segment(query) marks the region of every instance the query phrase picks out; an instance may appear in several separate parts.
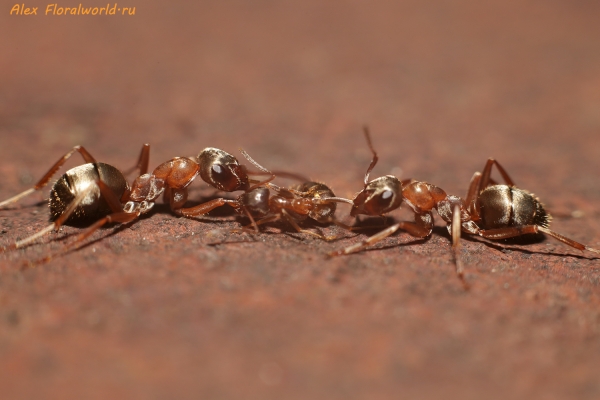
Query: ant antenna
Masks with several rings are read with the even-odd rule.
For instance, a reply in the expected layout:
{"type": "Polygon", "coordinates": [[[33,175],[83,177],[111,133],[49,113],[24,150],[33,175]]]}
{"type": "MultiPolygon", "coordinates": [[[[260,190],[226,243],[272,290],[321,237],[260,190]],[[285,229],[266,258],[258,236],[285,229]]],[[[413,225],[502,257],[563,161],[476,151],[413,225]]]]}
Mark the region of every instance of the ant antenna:
{"type": "Polygon", "coordinates": [[[239,150],[246,159],[263,173],[270,175],[270,177],[265,180],[259,182],[249,188],[248,191],[249,191],[258,187],[266,184],[270,182],[275,179],[276,176],[272,172],[268,170],[264,167],[259,164],[254,160],[253,160],[247,152],[241,148],[239,150]]]}
{"type": "Polygon", "coordinates": [[[378,156],[376,152],[372,143],[368,126],[364,125],[363,128],[364,133],[369,147],[373,155],[373,158],[366,172],[364,180],[365,188],[366,188],[369,182],[369,176],[371,172],[374,168],[378,161],[378,156]]]}

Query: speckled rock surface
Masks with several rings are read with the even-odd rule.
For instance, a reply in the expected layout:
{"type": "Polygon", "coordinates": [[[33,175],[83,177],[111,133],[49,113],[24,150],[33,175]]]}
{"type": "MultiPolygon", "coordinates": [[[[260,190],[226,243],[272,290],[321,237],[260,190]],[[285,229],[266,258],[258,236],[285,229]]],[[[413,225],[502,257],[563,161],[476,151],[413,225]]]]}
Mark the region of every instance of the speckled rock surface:
{"type": "MultiPolygon", "coordinates": [[[[241,146],[267,168],[300,172],[330,185],[340,197],[358,192],[370,157],[360,126],[369,124],[381,160],[371,176],[394,174],[435,183],[450,193],[464,196],[471,177],[491,155],[501,161],[519,186],[537,194],[555,216],[553,229],[592,246],[600,247],[600,31],[598,2],[384,1],[321,1],[200,2],[177,6],[155,0],[117,5],[137,8],[133,16],[45,16],[42,2],[37,16],[9,16],[11,4],[0,9],[0,47],[0,200],[29,188],[58,158],[74,145],[83,144],[97,159],[124,169],[133,165],[142,143],[151,143],[151,168],[175,156],[190,156],[211,145],[238,155],[241,146]]],[[[82,228],[67,227],[24,249],[0,254],[0,388],[4,398],[91,399],[229,399],[488,398],[596,399],[600,397],[600,259],[549,239],[532,243],[494,243],[466,237],[461,250],[471,291],[465,293],[455,275],[448,234],[439,219],[431,238],[420,242],[401,232],[358,254],[326,260],[326,254],[363,238],[333,227],[322,230],[344,238],[329,243],[295,233],[285,224],[274,224],[254,238],[230,232],[241,224],[230,212],[196,220],[176,218],[160,203],[150,215],[129,226],[107,228],[94,234],[86,247],[64,254],[63,245],[82,228]],[[55,253],[55,257],[45,264],[23,270],[23,265],[55,253]]],[[[0,213],[0,246],[25,237],[47,225],[46,190],[0,213]]],[[[198,179],[191,192],[192,203],[216,194],[198,179]]],[[[398,211],[391,218],[410,218],[408,211],[398,211]]],[[[82,162],[76,156],[66,168],[82,162]]],[[[349,211],[340,206],[340,218],[349,211]]]]}

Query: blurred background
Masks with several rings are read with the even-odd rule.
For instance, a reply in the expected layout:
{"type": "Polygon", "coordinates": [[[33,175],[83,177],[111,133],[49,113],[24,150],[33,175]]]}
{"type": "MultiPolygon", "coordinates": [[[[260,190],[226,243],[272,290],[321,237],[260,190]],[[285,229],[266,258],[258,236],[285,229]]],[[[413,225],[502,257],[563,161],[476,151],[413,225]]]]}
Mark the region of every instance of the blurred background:
{"type": "MultiPolygon", "coordinates": [[[[354,196],[371,157],[361,129],[368,124],[381,159],[372,176],[390,174],[433,182],[451,193],[463,196],[473,173],[491,156],[499,159],[520,186],[535,192],[558,215],[582,210],[586,219],[557,221],[557,231],[599,246],[600,158],[600,3],[593,1],[436,1],[283,0],[170,2],[125,0],[116,7],[135,7],[135,14],[103,16],[43,15],[48,4],[35,0],[24,6],[39,8],[36,16],[9,15],[15,4],[3,0],[0,12],[0,200],[26,189],[72,146],[82,144],[98,159],[124,169],[134,164],[142,143],[151,143],[150,169],[175,156],[190,156],[211,145],[237,155],[241,146],[266,168],[299,172],[331,185],[339,196],[354,196]]],[[[127,237],[169,228],[198,233],[211,225],[174,219],[166,211],[96,244],[61,258],[40,270],[21,272],[12,267],[45,251],[44,244],[19,254],[3,255],[0,301],[6,319],[0,330],[0,383],[16,398],[97,398],[142,396],[146,398],[351,398],[387,396],[414,398],[502,398],[508,395],[598,398],[599,337],[598,260],[579,257],[580,253],[552,242],[514,256],[474,241],[464,244],[485,283],[466,296],[455,283],[445,229],[438,229],[430,241],[399,249],[391,239],[387,249],[325,262],[321,254],[349,243],[315,244],[315,254],[304,242],[271,235],[256,256],[254,246],[232,246],[225,250],[174,242],[166,248],[161,238],[146,247],[127,237]],[[523,276],[513,266],[529,262],[537,272],[523,276]],[[499,262],[508,277],[490,273],[499,262]],[[220,265],[209,275],[197,265],[220,265]],[[547,251],[578,255],[567,259],[547,251]]],[[[3,245],[45,226],[45,206],[32,207],[39,195],[24,210],[0,212],[3,245]]],[[[89,0],[83,7],[106,7],[105,3],[89,0]]]]}

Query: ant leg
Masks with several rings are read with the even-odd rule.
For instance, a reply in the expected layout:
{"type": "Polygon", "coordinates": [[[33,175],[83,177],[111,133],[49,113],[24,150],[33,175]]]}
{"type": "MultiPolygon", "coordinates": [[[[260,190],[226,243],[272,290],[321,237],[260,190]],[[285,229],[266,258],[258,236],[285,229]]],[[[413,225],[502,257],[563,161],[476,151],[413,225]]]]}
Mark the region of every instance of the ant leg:
{"type": "Polygon", "coordinates": [[[259,233],[258,226],[267,223],[279,220],[281,218],[280,215],[276,214],[274,215],[268,216],[260,220],[256,221],[254,221],[254,224],[247,225],[238,230],[238,229],[234,230],[234,232],[245,232],[253,234],[259,233]],[[249,226],[253,226],[255,229],[255,231],[248,229],[249,226]]]}
{"type": "Polygon", "coordinates": [[[0,208],[8,204],[16,202],[22,198],[27,196],[32,193],[43,188],[50,180],[51,178],[64,163],[76,152],[80,153],[86,163],[97,163],[93,156],[82,146],[78,145],[61,157],[32,188],[29,189],[0,203],[0,208]]]}
{"type": "Polygon", "coordinates": [[[494,229],[490,230],[480,230],[478,234],[484,238],[493,239],[502,239],[516,237],[526,234],[534,234],[542,232],[572,247],[582,251],[585,250],[597,253],[600,253],[600,250],[587,246],[557,233],[547,228],[537,225],[525,225],[527,226],[494,229]]]}
{"type": "Polygon", "coordinates": [[[493,158],[489,158],[487,161],[485,166],[481,174],[482,175],[481,182],[479,189],[477,193],[478,193],[483,189],[490,185],[491,178],[490,178],[493,165],[495,164],[498,170],[505,181],[506,185],[511,186],[515,186],[513,181],[503,167],[493,158]]]}
{"type": "Polygon", "coordinates": [[[145,143],[142,147],[139,157],[136,165],[124,171],[122,175],[127,176],[137,169],[139,169],[139,175],[145,175],[148,171],[149,159],[150,145],[145,143]]]}
{"type": "Polygon", "coordinates": [[[250,219],[252,225],[255,231],[255,233],[259,233],[259,230],[258,225],[255,220],[250,213],[247,208],[243,205],[241,205],[241,208],[246,216],[250,219]]]}
{"type": "Polygon", "coordinates": [[[472,220],[477,221],[480,219],[479,208],[479,200],[480,186],[482,174],[476,171],[471,180],[467,194],[464,202],[467,210],[471,216],[472,220]]]}
{"type": "Polygon", "coordinates": [[[328,241],[335,239],[335,237],[328,237],[312,231],[306,229],[302,229],[294,219],[289,213],[288,214],[284,208],[281,213],[286,220],[298,232],[308,234],[314,236],[323,240],[328,241]]]}
{"type": "Polygon", "coordinates": [[[495,240],[511,238],[521,236],[527,234],[535,234],[539,233],[538,226],[536,225],[524,225],[526,226],[513,227],[501,228],[486,230],[480,229],[477,233],[478,235],[488,239],[495,240]]]}
{"type": "Polygon", "coordinates": [[[481,179],[481,175],[483,175],[479,172],[475,172],[471,180],[467,194],[465,198],[465,203],[468,207],[475,199],[478,194],[477,190],[479,186],[481,179]]]}
{"type": "Polygon", "coordinates": [[[557,233],[549,229],[539,226],[538,225],[538,230],[553,237],[558,240],[570,246],[580,250],[585,250],[597,253],[600,253],[600,250],[589,247],[557,233]]]}
{"type": "MultiPolygon", "coordinates": [[[[349,231],[354,232],[361,230],[379,228],[381,228],[381,225],[356,226],[356,225],[351,226],[344,223],[334,218],[331,218],[325,222],[330,223],[332,223],[340,227],[349,231]]],[[[384,218],[382,225],[385,225],[385,220],[386,216],[380,216],[384,218]]]]}
{"type": "Polygon", "coordinates": [[[77,235],[73,242],[70,243],[65,247],[70,248],[79,243],[83,241],[90,236],[97,230],[103,226],[108,223],[114,223],[114,222],[122,224],[131,222],[138,218],[140,214],[139,212],[133,213],[129,213],[124,211],[120,211],[109,215],[96,222],[92,225],[84,230],[81,234],[77,235]]]}
{"type": "Polygon", "coordinates": [[[460,205],[455,205],[453,209],[452,222],[451,228],[452,242],[452,250],[456,268],[456,273],[458,277],[462,283],[465,290],[470,289],[464,278],[464,267],[462,261],[460,257],[460,245],[461,229],[462,227],[461,222],[460,205]]]}
{"type": "Polygon", "coordinates": [[[238,202],[234,200],[230,200],[222,198],[217,198],[219,199],[214,199],[196,206],[191,207],[187,208],[181,208],[173,209],[173,212],[178,215],[186,217],[192,217],[206,214],[214,209],[222,206],[228,204],[237,210],[238,208],[238,202]]]}
{"type": "MultiPolygon", "coordinates": [[[[480,177],[479,182],[474,184],[475,188],[474,190],[475,196],[475,205],[473,208],[478,218],[478,211],[480,208],[480,204],[479,195],[481,191],[491,185],[496,183],[491,177],[491,172],[493,165],[496,165],[505,182],[509,186],[514,186],[514,183],[508,174],[502,166],[493,158],[489,158],[486,163],[480,177]]],[[[474,176],[472,180],[472,186],[473,182],[474,176]]],[[[471,192],[472,188],[468,191],[471,192]]]]}
{"type": "Polygon", "coordinates": [[[432,214],[429,212],[424,214],[415,214],[415,222],[403,221],[397,223],[360,242],[342,249],[329,253],[328,256],[335,256],[344,255],[360,251],[367,248],[369,246],[378,242],[395,233],[398,229],[402,229],[414,237],[421,238],[425,238],[430,235],[433,227],[433,221],[432,214]]]}

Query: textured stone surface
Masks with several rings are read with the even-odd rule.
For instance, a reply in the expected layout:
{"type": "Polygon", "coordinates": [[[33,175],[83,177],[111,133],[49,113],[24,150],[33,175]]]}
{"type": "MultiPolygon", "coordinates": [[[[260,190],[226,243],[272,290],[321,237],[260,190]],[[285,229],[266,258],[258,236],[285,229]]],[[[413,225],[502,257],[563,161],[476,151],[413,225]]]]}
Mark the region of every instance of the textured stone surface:
{"type": "MultiPolygon", "coordinates": [[[[136,7],[136,16],[44,16],[42,2],[37,16],[9,16],[9,6],[1,7],[0,118],[0,200],[26,189],[72,146],[82,144],[98,159],[124,169],[133,165],[143,142],[151,143],[151,168],[175,156],[190,156],[211,145],[236,154],[241,146],[268,169],[298,171],[329,184],[343,197],[357,192],[370,159],[360,128],[368,123],[381,159],[372,176],[390,174],[433,182],[449,192],[464,196],[472,174],[492,155],[503,163],[520,187],[533,191],[555,215],[554,230],[600,248],[600,45],[599,4],[595,2],[525,2],[312,1],[211,2],[174,6],[156,0],[121,5],[136,7]],[[577,209],[584,218],[568,218],[577,209]]],[[[466,237],[462,251],[472,291],[464,292],[454,274],[448,234],[439,221],[431,239],[416,242],[402,232],[359,254],[327,260],[324,254],[361,239],[332,227],[323,230],[347,237],[331,244],[293,233],[288,226],[276,224],[254,239],[229,232],[240,224],[230,213],[197,221],[176,218],[163,205],[130,227],[102,229],[84,248],[63,255],[63,239],[81,230],[70,226],[26,249],[0,254],[0,387],[5,398],[238,398],[341,399],[368,398],[600,398],[600,259],[551,240],[528,244],[488,242],[466,237]],[[21,270],[22,265],[52,253],[57,257],[42,266],[21,270]]],[[[40,203],[46,191],[21,202],[14,210],[0,210],[0,244],[6,245],[47,225],[47,207],[40,203]]],[[[197,180],[191,196],[194,203],[215,193],[197,180]]],[[[409,212],[394,212],[394,219],[410,218],[409,212]]]]}

